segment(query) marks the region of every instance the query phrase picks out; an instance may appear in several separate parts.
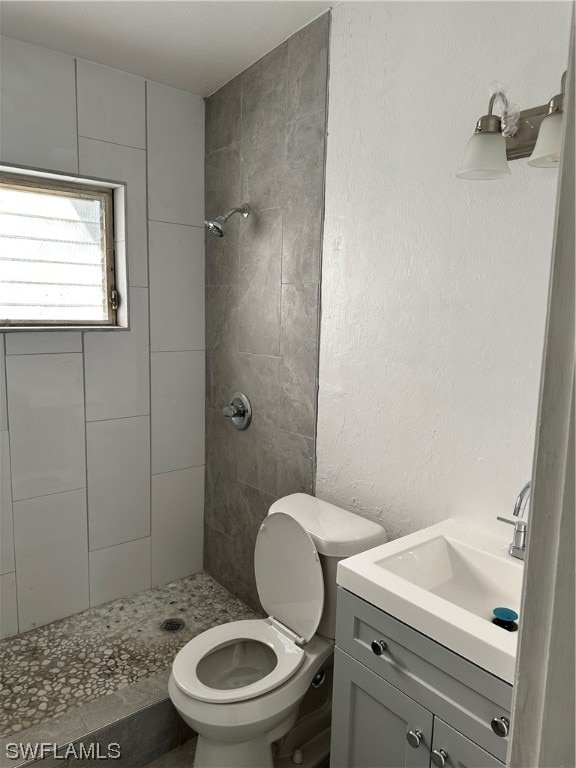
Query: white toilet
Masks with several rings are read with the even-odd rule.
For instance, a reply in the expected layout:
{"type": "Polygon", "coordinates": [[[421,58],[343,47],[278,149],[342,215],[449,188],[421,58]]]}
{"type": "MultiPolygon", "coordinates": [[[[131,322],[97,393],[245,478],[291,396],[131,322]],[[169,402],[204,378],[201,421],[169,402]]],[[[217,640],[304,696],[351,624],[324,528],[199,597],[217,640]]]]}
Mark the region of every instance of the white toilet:
{"type": "Polygon", "coordinates": [[[190,641],[175,657],[169,682],[169,694],[180,715],[199,735],[194,768],[273,768],[272,745],[289,731],[297,719],[299,705],[316,675],[332,654],[335,631],[336,594],[336,567],[339,560],[386,542],[386,535],[382,526],[315,498],[301,493],[282,498],[273,504],[258,533],[254,557],[256,581],[260,600],[269,617],[265,619],[232,622],[208,630],[190,641]]]}

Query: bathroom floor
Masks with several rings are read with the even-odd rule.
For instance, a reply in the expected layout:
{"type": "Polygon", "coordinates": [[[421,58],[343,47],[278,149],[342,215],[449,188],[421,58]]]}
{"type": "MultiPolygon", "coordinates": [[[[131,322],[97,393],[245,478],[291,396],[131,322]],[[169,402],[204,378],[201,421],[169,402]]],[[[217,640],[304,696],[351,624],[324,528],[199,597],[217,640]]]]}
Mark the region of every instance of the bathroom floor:
{"type": "Polygon", "coordinates": [[[120,599],[0,642],[0,737],[17,733],[67,710],[118,690],[155,673],[169,668],[176,653],[188,640],[214,625],[236,620],[256,617],[254,612],[224,589],[207,574],[201,573],[133,596],[120,599]],[[162,624],[168,619],[184,620],[185,627],[175,632],[164,631],[162,624]]]}

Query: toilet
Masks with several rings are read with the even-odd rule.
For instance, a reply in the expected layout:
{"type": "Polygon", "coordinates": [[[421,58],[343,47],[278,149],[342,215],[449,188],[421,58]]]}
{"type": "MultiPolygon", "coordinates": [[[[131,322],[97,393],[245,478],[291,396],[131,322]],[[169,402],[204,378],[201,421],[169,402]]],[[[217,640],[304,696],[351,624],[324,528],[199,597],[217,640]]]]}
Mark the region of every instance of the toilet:
{"type": "Polygon", "coordinates": [[[335,634],[336,597],[336,569],[338,561],[386,542],[386,531],[379,525],[307,494],[297,493],[278,500],[271,507],[259,530],[255,546],[254,565],[258,595],[269,618],[232,622],[209,629],[186,644],[175,657],[169,681],[169,694],[174,705],[185,722],[199,734],[194,768],[273,768],[273,744],[286,735],[298,718],[299,705],[317,675],[331,659],[335,634]]]}

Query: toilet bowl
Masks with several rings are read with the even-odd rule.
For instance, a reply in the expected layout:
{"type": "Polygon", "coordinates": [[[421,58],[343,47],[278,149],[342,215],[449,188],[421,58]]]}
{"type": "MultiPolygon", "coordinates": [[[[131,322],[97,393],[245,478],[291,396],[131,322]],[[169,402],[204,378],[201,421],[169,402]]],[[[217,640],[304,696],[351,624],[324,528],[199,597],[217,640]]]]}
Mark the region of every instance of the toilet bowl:
{"type": "Polygon", "coordinates": [[[169,694],[174,705],[185,722],[199,734],[194,768],[273,768],[273,744],[287,734],[298,718],[298,708],[317,674],[331,657],[333,650],[335,605],[335,563],[328,569],[325,560],[337,560],[386,541],[384,528],[305,494],[294,494],[273,504],[258,533],[254,557],[256,581],[261,603],[269,615],[266,619],[233,622],[209,629],[186,644],[175,657],[169,681],[169,694]],[[325,589],[327,574],[334,577],[334,584],[325,589]],[[324,619],[324,637],[316,632],[324,619]]]}

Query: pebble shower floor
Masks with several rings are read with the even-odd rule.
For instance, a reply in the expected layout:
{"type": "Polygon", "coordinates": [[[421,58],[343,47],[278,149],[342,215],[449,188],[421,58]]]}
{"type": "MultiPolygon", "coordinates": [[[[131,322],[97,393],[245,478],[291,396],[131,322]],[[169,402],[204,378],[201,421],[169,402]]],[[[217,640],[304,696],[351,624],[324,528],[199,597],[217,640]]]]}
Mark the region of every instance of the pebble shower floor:
{"type": "Polygon", "coordinates": [[[136,595],[120,599],[0,642],[0,737],[17,733],[67,710],[130,685],[140,679],[169,668],[176,653],[188,640],[215,625],[237,620],[255,618],[255,614],[204,572],[136,595]],[[162,624],[168,619],[182,619],[186,626],[175,632],[162,630],[162,624]]]}

